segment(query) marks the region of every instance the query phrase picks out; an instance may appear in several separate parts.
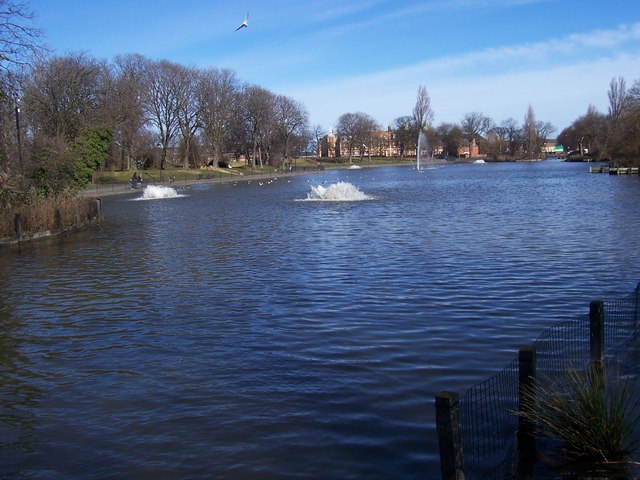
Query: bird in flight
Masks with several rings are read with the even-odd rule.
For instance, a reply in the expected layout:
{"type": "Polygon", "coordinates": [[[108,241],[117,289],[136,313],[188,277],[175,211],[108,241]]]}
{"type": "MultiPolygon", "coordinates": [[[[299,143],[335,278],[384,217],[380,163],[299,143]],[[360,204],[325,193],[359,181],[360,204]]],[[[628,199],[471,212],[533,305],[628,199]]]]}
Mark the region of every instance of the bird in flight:
{"type": "Polygon", "coordinates": [[[235,31],[237,31],[243,28],[247,28],[248,27],[248,23],[249,13],[247,13],[242,23],[241,24],[235,31]]]}

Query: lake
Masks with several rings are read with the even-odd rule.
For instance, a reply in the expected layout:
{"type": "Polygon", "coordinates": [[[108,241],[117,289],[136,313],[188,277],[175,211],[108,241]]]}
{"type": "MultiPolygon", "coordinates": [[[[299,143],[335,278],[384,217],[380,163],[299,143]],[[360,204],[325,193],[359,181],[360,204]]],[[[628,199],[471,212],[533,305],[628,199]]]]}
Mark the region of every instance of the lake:
{"type": "Polygon", "coordinates": [[[325,479],[440,478],[433,396],[441,390],[463,391],[497,372],[551,324],[588,312],[589,300],[626,297],[640,280],[640,178],[589,174],[587,164],[547,162],[444,166],[418,171],[408,167],[345,169],[304,176],[196,185],[171,198],[140,199],[142,192],[103,198],[103,224],[72,235],[0,249],[0,478],[325,479]]]}

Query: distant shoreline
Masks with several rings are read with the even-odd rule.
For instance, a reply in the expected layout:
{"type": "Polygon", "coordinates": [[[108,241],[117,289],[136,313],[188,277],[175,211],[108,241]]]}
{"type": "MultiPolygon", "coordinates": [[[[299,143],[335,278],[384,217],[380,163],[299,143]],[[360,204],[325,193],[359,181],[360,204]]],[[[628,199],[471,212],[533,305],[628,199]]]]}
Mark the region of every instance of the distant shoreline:
{"type": "Polygon", "coordinates": [[[130,194],[142,191],[146,185],[160,185],[169,187],[221,183],[239,182],[272,178],[280,178],[322,173],[328,170],[309,170],[298,172],[285,172],[259,173],[247,175],[231,175],[224,177],[211,178],[187,180],[181,180],[157,182],[144,182],[140,189],[132,189],[128,183],[97,184],[80,192],[78,196],[87,197],[99,197],[130,194]]]}
{"type": "MultiPolygon", "coordinates": [[[[348,169],[353,166],[363,168],[396,167],[400,166],[408,167],[415,166],[415,159],[389,163],[324,163],[322,169],[309,168],[304,170],[261,173],[225,174],[225,176],[210,178],[180,180],[156,182],[144,182],[143,185],[184,186],[202,184],[224,183],[274,178],[282,178],[294,176],[308,175],[321,173],[336,169],[348,169]]],[[[118,183],[114,182],[95,184],[79,192],[80,197],[101,197],[119,195],[132,194],[142,189],[131,189],[129,183],[118,183]]],[[[456,164],[472,164],[474,159],[457,159],[456,161],[438,160],[428,163],[440,166],[456,164]]],[[[486,163],[501,163],[542,161],[547,159],[498,161],[485,159],[486,163]]]]}

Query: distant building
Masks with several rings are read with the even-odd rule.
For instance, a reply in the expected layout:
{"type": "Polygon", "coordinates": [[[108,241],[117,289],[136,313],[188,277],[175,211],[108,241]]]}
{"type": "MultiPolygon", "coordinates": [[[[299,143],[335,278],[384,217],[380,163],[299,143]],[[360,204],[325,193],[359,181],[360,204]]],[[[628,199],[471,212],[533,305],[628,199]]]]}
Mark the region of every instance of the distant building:
{"type": "Polygon", "coordinates": [[[546,140],[543,145],[542,152],[549,155],[564,155],[564,147],[561,145],[557,145],[556,140],[546,140]]]}
{"type": "MultiPolygon", "coordinates": [[[[374,133],[369,144],[358,145],[354,145],[352,153],[354,157],[365,156],[371,155],[377,157],[395,157],[399,158],[401,154],[400,146],[395,142],[395,135],[390,126],[385,130],[381,130],[374,133]]],[[[348,155],[349,150],[347,140],[339,138],[339,134],[335,134],[331,128],[329,133],[320,139],[318,150],[319,157],[330,158],[334,158],[348,155]]],[[[432,145],[432,153],[439,156],[444,150],[442,144],[432,145]]],[[[405,150],[405,156],[416,156],[416,148],[405,150]]]]}
{"type": "Polygon", "coordinates": [[[340,146],[338,142],[336,137],[331,128],[330,127],[329,133],[320,139],[319,146],[319,151],[318,153],[320,157],[329,158],[333,158],[340,157],[340,146]]]}
{"type": "Polygon", "coordinates": [[[464,145],[459,147],[457,152],[459,157],[472,158],[482,157],[487,156],[481,154],[477,143],[475,138],[473,138],[470,144],[464,145]]]}

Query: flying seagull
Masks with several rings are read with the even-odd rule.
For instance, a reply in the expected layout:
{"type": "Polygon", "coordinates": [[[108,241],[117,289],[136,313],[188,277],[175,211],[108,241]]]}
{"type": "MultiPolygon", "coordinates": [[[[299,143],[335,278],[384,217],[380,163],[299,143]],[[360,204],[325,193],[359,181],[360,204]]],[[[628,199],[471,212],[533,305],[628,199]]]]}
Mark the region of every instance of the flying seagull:
{"type": "Polygon", "coordinates": [[[248,27],[248,23],[249,13],[247,13],[242,23],[235,31],[237,31],[243,28],[244,28],[248,27]]]}

